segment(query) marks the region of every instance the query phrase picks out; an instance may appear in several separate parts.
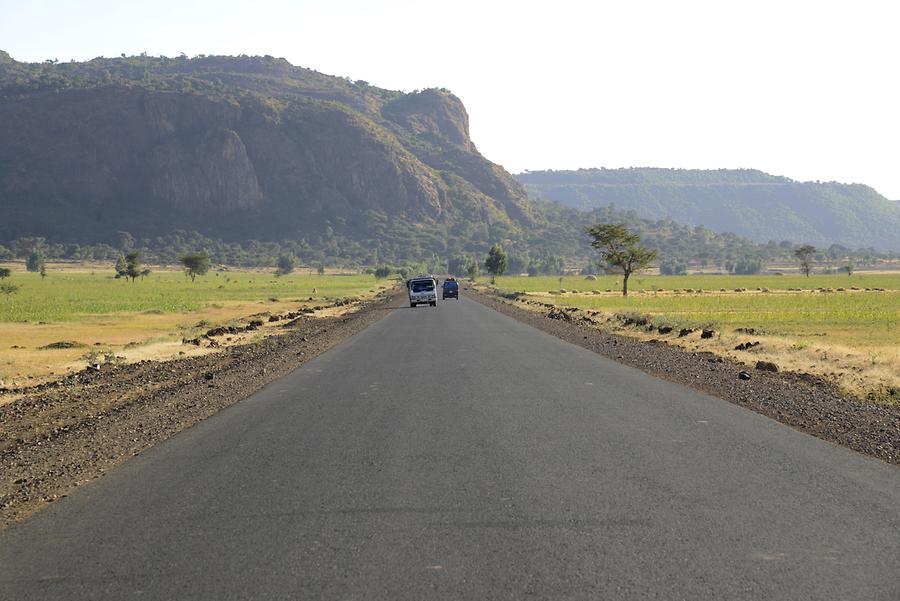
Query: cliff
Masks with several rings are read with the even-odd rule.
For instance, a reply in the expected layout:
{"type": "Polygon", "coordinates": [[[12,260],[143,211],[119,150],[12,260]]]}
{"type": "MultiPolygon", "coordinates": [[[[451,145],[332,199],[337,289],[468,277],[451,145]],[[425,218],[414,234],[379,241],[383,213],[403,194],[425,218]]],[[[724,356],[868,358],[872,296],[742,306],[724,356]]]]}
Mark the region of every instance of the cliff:
{"type": "Polygon", "coordinates": [[[60,241],[104,241],[122,229],[142,237],[193,228],[214,237],[271,239],[309,235],[330,226],[356,238],[369,236],[371,219],[398,219],[428,227],[452,228],[475,218],[511,231],[533,220],[524,189],[505,170],[482,157],[469,137],[468,116],[460,100],[443,89],[405,94],[322,74],[270,57],[135,57],[60,64],[25,64],[0,53],[0,203],[4,208],[0,241],[22,236],[44,236],[60,241]]]}

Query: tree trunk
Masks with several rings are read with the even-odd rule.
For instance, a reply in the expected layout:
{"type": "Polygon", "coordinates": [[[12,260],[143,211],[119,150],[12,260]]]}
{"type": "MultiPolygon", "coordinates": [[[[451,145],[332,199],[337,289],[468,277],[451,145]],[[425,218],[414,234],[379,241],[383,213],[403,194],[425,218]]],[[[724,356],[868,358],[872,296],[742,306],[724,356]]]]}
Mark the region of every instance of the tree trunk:
{"type": "Polygon", "coordinates": [[[630,275],[630,274],[625,273],[623,279],[623,296],[627,296],[628,294],[628,279],[630,275]]]}

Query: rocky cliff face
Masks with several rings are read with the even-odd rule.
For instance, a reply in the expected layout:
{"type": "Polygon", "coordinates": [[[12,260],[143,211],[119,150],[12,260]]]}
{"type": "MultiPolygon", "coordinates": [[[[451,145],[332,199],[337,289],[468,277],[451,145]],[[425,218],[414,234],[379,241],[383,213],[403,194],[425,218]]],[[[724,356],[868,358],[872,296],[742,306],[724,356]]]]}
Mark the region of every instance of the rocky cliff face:
{"type": "Polygon", "coordinates": [[[101,241],[120,228],[143,236],[191,227],[220,236],[274,237],[315,230],[327,223],[357,222],[370,211],[422,223],[451,223],[475,212],[513,227],[530,217],[525,192],[509,174],[480,155],[469,138],[468,115],[459,99],[442,89],[404,95],[294,67],[279,59],[210,57],[199,59],[106,59],[63,65],[25,65],[0,54],[0,197],[8,215],[0,224],[0,240],[29,235],[44,235],[58,240],[101,241]]]}

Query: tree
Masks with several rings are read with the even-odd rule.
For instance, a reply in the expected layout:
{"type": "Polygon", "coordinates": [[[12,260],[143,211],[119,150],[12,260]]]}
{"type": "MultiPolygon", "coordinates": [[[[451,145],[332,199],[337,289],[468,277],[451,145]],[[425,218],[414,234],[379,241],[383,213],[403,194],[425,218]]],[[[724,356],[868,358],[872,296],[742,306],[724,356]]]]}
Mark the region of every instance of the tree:
{"type": "Polygon", "coordinates": [[[204,253],[191,253],[181,257],[180,260],[185,269],[185,273],[190,277],[193,283],[198,275],[203,276],[209,271],[211,264],[209,256],[204,253]]]}
{"type": "Polygon", "coordinates": [[[19,288],[17,285],[10,283],[0,283],[0,293],[7,297],[17,292],[19,288]]]}
{"type": "Polygon", "coordinates": [[[814,262],[815,255],[817,250],[814,246],[807,244],[800,247],[794,251],[794,255],[798,259],[800,266],[800,270],[809,278],[814,262]]]}
{"type": "Polygon", "coordinates": [[[322,276],[323,275],[325,274],[325,267],[324,263],[322,263],[318,266],[317,271],[318,275],[322,276]]]}
{"type": "Polygon", "coordinates": [[[477,260],[471,260],[466,269],[466,273],[470,279],[470,280],[474,280],[478,277],[479,273],[479,265],[477,260]]]}
{"type": "Polygon", "coordinates": [[[44,267],[45,260],[43,252],[41,250],[35,249],[29,253],[26,259],[26,269],[30,272],[40,272],[44,267]]]}
{"type": "Polygon", "coordinates": [[[0,279],[6,278],[10,277],[12,271],[8,268],[0,268],[0,279]]]}
{"type": "Polygon", "coordinates": [[[281,275],[286,275],[294,271],[296,264],[296,257],[289,254],[281,254],[277,260],[276,265],[276,274],[281,275]]]}
{"type": "Polygon", "coordinates": [[[848,260],[846,264],[838,269],[845,272],[846,272],[848,276],[852,276],[854,272],[855,268],[855,264],[853,260],[848,260]]]}
{"type": "Polygon", "coordinates": [[[376,279],[383,279],[389,277],[393,270],[388,266],[380,266],[374,270],[374,275],[376,279]]]}
{"type": "Polygon", "coordinates": [[[501,276],[507,271],[508,265],[508,256],[500,244],[494,244],[490,249],[484,263],[486,269],[491,275],[491,282],[494,283],[497,276],[501,276]]]}
{"type": "Polygon", "coordinates": [[[606,271],[610,273],[619,273],[623,275],[623,296],[627,296],[628,290],[628,280],[632,273],[646,269],[657,257],[658,251],[639,246],[640,239],[639,235],[628,230],[624,224],[597,224],[586,229],[586,233],[591,237],[591,246],[598,250],[606,271]]]}
{"type": "Polygon", "coordinates": [[[44,280],[45,279],[47,275],[46,268],[45,264],[42,263],[40,267],[39,273],[42,280],[44,280]]]}
{"type": "Polygon", "coordinates": [[[142,266],[142,253],[139,251],[131,251],[125,255],[125,272],[124,274],[126,278],[131,278],[132,283],[134,283],[137,277],[141,276],[143,271],[142,266]]]}
{"type": "Polygon", "coordinates": [[[116,261],[114,268],[116,274],[115,277],[117,279],[124,277],[126,277],[127,267],[126,261],[124,255],[119,255],[116,261]]]}
{"type": "Polygon", "coordinates": [[[133,249],[135,243],[135,239],[133,235],[126,231],[118,231],[117,233],[119,249],[124,252],[129,251],[133,249]]]}
{"type": "Polygon", "coordinates": [[[670,259],[661,263],[659,268],[661,275],[687,275],[687,265],[683,262],[677,259],[670,259]]]}

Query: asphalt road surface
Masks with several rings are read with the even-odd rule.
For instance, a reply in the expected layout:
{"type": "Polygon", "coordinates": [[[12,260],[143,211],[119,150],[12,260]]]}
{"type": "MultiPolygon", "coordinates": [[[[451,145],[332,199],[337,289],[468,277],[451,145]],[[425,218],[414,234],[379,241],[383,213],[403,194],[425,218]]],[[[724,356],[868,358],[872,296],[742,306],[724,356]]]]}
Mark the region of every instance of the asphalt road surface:
{"type": "Polygon", "coordinates": [[[900,599],[900,469],[807,436],[723,401],[654,378],[558,340],[468,300],[440,302],[438,307],[398,308],[374,326],[251,397],[157,447],[0,535],[0,599],[332,599],[337,600],[732,599],[900,599]]]}

